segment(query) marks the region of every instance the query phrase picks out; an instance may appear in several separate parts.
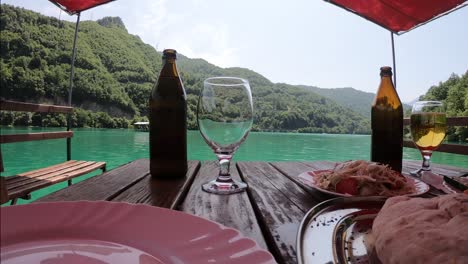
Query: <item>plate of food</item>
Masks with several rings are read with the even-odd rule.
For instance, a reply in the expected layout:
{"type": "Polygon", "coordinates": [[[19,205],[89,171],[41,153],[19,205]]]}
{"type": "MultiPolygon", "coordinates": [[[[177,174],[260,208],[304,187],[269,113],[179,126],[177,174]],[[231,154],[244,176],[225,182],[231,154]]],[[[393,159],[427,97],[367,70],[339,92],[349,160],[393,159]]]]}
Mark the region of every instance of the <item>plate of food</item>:
{"type": "Polygon", "coordinates": [[[298,178],[304,185],[313,189],[336,197],[367,196],[383,196],[388,197],[400,195],[418,196],[430,191],[429,185],[415,178],[405,176],[392,170],[387,166],[372,162],[360,160],[338,163],[333,169],[327,170],[318,170],[301,173],[298,178]]]}
{"type": "Polygon", "coordinates": [[[392,197],[388,199],[384,197],[340,197],[328,200],[317,205],[306,214],[299,227],[297,239],[298,264],[321,263],[400,264],[425,263],[468,263],[468,256],[465,249],[468,244],[468,231],[465,227],[468,220],[468,194],[459,193],[440,196],[431,199],[405,196],[392,197]]]}
{"type": "Polygon", "coordinates": [[[244,236],[238,231],[209,220],[178,211],[145,205],[138,205],[126,203],[79,201],[70,202],[37,203],[4,207],[1,208],[0,260],[1,264],[23,263],[76,264],[134,263],[147,264],[174,263],[276,263],[269,252],[260,248],[256,242],[244,236]]]}

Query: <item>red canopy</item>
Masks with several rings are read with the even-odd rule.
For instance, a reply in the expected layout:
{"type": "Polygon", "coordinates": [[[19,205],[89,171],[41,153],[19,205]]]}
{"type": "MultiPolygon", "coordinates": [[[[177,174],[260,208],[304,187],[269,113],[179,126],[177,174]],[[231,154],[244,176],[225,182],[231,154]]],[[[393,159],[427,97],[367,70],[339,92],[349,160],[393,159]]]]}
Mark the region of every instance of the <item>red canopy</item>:
{"type": "Polygon", "coordinates": [[[48,0],[53,3],[66,12],[71,15],[82,12],[83,11],[94,7],[100,5],[105,4],[115,0],[48,0]]]}
{"type": "Polygon", "coordinates": [[[451,12],[468,4],[468,0],[324,0],[336,5],[365,18],[397,34],[401,34],[406,32],[419,26],[451,12]]]}

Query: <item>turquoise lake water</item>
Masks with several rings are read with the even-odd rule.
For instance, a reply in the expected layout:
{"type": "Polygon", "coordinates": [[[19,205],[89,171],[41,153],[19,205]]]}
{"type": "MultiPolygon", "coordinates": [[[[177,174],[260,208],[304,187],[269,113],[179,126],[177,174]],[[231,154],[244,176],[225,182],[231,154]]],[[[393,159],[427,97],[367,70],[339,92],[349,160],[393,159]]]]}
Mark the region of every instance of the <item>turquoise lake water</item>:
{"type": "MultiPolygon", "coordinates": [[[[252,132],[235,155],[233,160],[266,161],[279,161],[326,160],[339,161],[355,159],[370,159],[370,135],[340,135],[252,132]]],[[[83,160],[106,161],[108,170],[136,159],[148,157],[148,132],[141,132],[129,129],[76,129],[72,141],[72,159],[83,160]]],[[[61,139],[53,140],[26,142],[1,145],[5,169],[1,176],[7,176],[63,162],[66,160],[66,139],[61,139]]],[[[215,156],[205,143],[198,131],[188,131],[188,158],[194,160],[214,160],[215,156]]],[[[436,152],[433,156],[432,162],[468,168],[468,156],[436,152]]],[[[19,128],[1,127],[1,134],[34,132],[63,130],[64,129],[37,128],[19,128]]],[[[19,204],[26,203],[66,186],[66,183],[60,183],[42,190],[37,191],[32,194],[33,199],[29,201],[19,200],[19,204]]],[[[420,159],[420,153],[414,149],[404,148],[404,159],[420,159]]],[[[74,180],[76,182],[101,173],[97,171],[74,180]]]]}

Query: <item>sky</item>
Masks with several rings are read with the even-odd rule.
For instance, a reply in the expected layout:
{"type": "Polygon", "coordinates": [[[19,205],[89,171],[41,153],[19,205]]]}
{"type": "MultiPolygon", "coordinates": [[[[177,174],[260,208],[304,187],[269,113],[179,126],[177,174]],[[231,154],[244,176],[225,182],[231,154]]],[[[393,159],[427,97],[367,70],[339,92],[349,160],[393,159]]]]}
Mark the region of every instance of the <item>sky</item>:
{"type": "MultiPolygon", "coordinates": [[[[375,93],[380,82],[379,67],[392,64],[390,32],[364,19],[335,6],[320,0],[139,0],[118,0],[82,13],[81,20],[96,20],[106,16],[117,16],[121,17],[129,33],[140,36],[143,41],[161,51],[166,48],[174,48],[180,53],[191,58],[201,58],[220,67],[242,67],[254,70],[274,82],[309,85],[325,88],[352,87],[359,90],[375,93]]],[[[468,71],[468,6],[395,38],[397,81],[397,90],[403,103],[412,101],[427,91],[429,87],[449,78],[452,73],[460,75],[468,71]]],[[[70,21],[76,21],[76,16],[69,16],[47,0],[1,0],[5,3],[30,9],[46,15],[70,21]]]]}

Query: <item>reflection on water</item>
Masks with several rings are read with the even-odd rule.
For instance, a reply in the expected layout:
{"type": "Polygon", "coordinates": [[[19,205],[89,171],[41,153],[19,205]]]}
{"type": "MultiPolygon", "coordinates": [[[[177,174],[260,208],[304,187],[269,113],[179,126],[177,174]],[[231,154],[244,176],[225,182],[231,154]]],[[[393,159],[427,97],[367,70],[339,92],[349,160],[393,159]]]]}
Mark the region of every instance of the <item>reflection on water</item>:
{"type": "MultiPolygon", "coordinates": [[[[366,135],[299,134],[291,133],[277,133],[251,132],[248,137],[235,154],[234,160],[278,161],[299,160],[324,160],[339,161],[355,159],[370,159],[370,136],[366,135]]],[[[72,159],[103,161],[107,162],[107,168],[110,169],[139,158],[148,158],[148,133],[125,129],[74,129],[75,134],[72,140],[72,159]]],[[[11,175],[63,162],[66,158],[66,141],[62,139],[53,140],[2,144],[2,152],[4,161],[5,171],[2,175],[11,175]]],[[[188,158],[194,160],[215,160],[215,155],[202,138],[198,131],[188,131],[188,158]]],[[[468,156],[435,152],[431,160],[435,163],[439,163],[468,168],[468,156]]],[[[1,134],[64,130],[49,128],[15,128],[1,127],[1,134]]],[[[64,187],[67,183],[61,183],[33,193],[33,199],[64,187]]],[[[419,150],[404,148],[404,159],[421,159],[419,150]]],[[[79,178],[76,182],[101,172],[100,171],[79,178]]],[[[21,204],[25,202],[20,199],[21,204]]]]}

